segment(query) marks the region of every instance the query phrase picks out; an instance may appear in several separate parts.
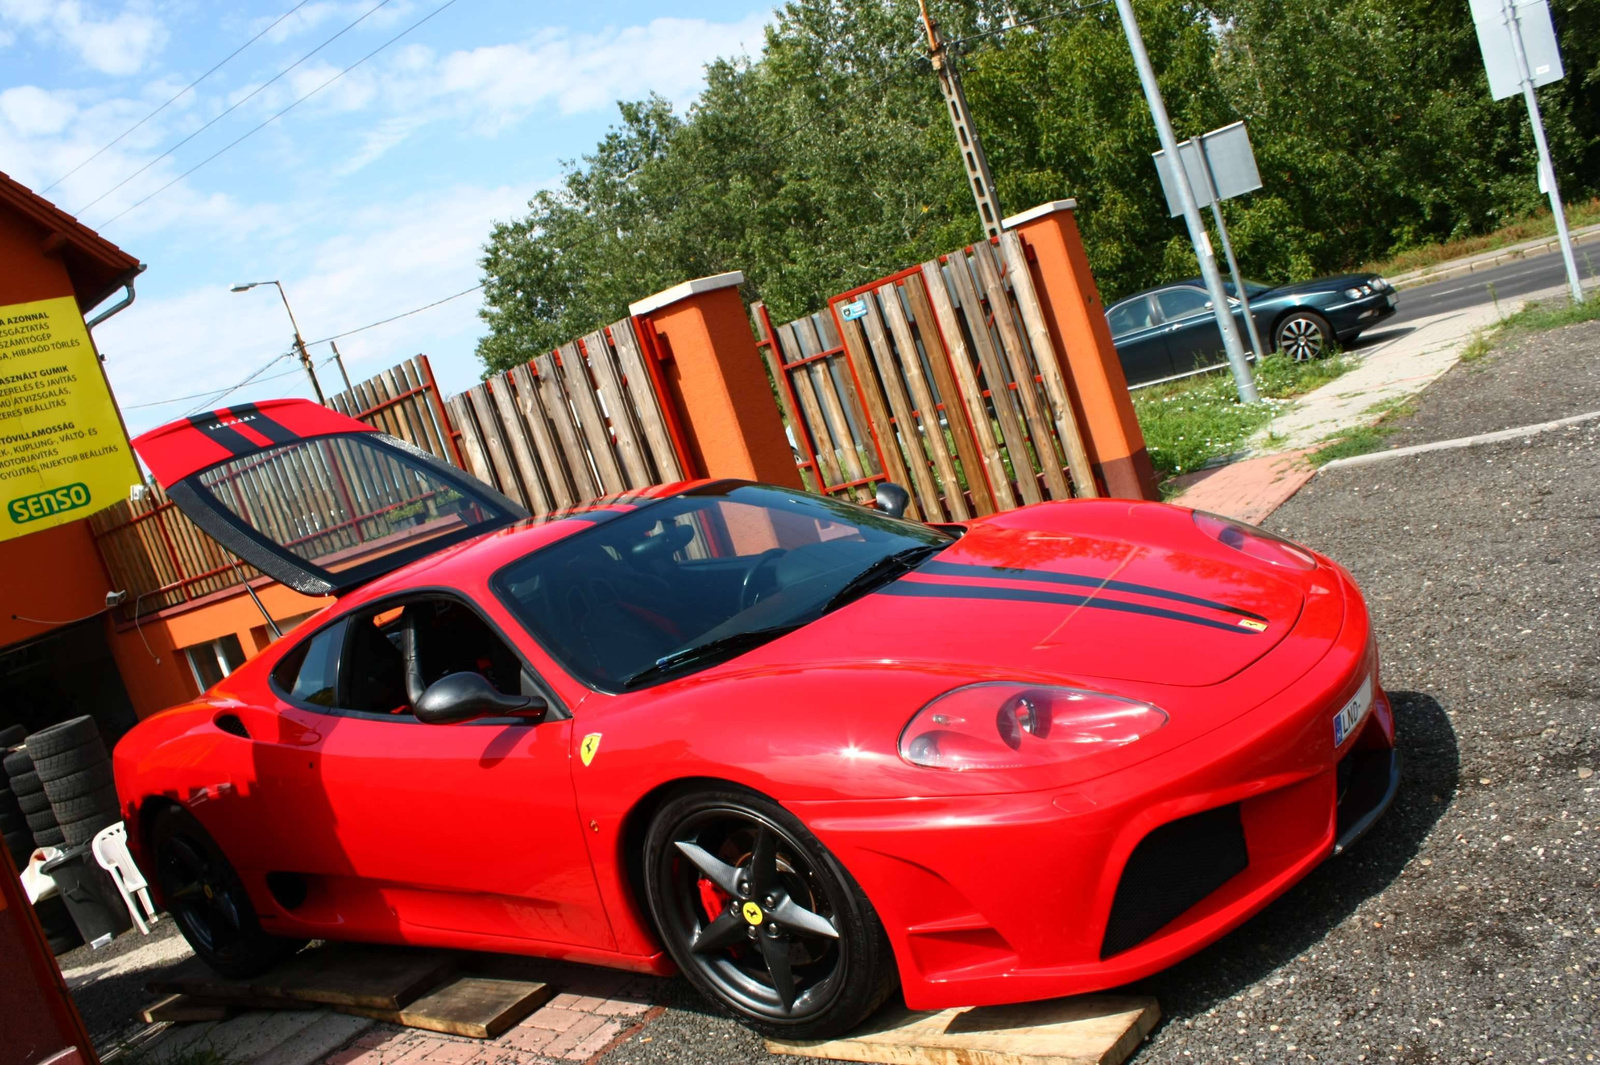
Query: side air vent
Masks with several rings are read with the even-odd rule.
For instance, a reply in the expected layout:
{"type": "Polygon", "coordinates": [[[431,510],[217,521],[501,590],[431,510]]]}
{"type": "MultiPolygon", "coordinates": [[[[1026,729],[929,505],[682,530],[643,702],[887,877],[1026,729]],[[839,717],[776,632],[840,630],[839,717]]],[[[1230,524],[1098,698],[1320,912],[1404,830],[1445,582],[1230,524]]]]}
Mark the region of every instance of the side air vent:
{"type": "Polygon", "coordinates": [[[286,910],[294,910],[305,902],[308,894],[307,884],[304,877],[299,873],[277,871],[268,873],[266,877],[267,885],[275,901],[286,910]]]}
{"type": "Polygon", "coordinates": [[[1248,854],[1238,803],[1172,821],[1151,831],[1132,852],[1120,879],[1102,946],[1103,959],[1137,946],[1248,866],[1248,854]]]}
{"type": "Polygon", "coordinates": [[[239,737],[249,739],[250,735],[244,724],[238,716],[231,714],[220,714],[213,720],[216,727],[223,731],[239,737]]]}

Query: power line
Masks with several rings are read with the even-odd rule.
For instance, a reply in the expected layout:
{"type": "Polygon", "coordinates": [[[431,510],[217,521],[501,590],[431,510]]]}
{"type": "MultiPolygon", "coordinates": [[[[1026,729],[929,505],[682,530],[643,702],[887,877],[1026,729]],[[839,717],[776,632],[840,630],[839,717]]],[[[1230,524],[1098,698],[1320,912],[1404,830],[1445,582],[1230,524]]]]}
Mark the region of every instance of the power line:
{"type": "Polygon", "coordinates": [[[286,12],[215,65],[109,142],[43,189],[41,193],[47,193],[120,142],[179,99],[289,17],[311,1],[301,0],[294,8],[286,12]]]}
{"type": "Polygon", "coordinates": [[[358,327],[317,340],[307,342],[307,346],[313,346],[333,341],[383,325],[421,312],[462,297],[483,288],[486,283],[480,282],[472,287],[424,305],[363,326],[358,327]]]}
{"type": "Polygon", "coordinates": [[[74,213],[80,216],[87,210],[147,171],[157,163],[171,155],[190,141],[276,82],[393,0],[380,0],[373,7],[253,90],[168,149],[79,209],[74,213]]]}
{"type": "MultiPolygon", "coordinates": [[[[117,404],[122,410],[147,409],[195,399],[204,399],[222,394],[224,390],[213,390],[209,391],[136,404],[117,404]]],[[[287,371],[256,380],[254,383],[263,383],[302,373],[303,371],[299,366],[287,371]]],[[[280,355],[273,360],[274,363],[285,356],[280,355]]],[[[237,388],[242,386],[231,386],[237,388]]]]}
{"type": "MultiPolygon", "coordinates": [[[[154,191],[100,224],[98,228],[106,227],[192,174],[321,91],[456,3],[459,0],[445,0],[445,2],[428,14],[292,102],[284,108],[154,191]]],[[[380,7],[391,0],[381,0],[380,7]]]]}
{"type": "Polygon", "coordinates": [[[182,416],[186,417],[251,383],[262,375],[268,369],[281,360],[289,357],[291,353],[285,352],[277,355],[235,385],[219,391],[200,394],[212,397],[199,405],[188,410],[182,416]]]}

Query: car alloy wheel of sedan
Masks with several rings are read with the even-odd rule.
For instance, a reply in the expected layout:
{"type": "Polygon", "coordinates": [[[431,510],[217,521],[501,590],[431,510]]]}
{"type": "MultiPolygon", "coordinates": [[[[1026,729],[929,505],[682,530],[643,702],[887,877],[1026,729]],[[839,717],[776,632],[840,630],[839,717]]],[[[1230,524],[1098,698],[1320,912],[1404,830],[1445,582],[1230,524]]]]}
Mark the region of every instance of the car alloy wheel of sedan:
{"type": "Polygon", "coordinates": [[[794,1038],[825,1038],[848,1030],[879,1005],[893,985],[893,963],[885,932],[858,887],[806,830],[775,805],[754,794],[698,792],[666,805],[653,824],[645,847],[651,865],[647,887],[652,911],[673,958],[695,986],[743,1021],[767,1035],[794,1038]]]}
{"type": "Polygon", "coordinates": [[[1305,362],[1322,356],[1327,346],[1329,328],[1326,322],[1318,316],[1307,313],[1296,313],[1285,320],[1278,328],[1276,337],[1278,349],[1297,362],[1305,362]]]}

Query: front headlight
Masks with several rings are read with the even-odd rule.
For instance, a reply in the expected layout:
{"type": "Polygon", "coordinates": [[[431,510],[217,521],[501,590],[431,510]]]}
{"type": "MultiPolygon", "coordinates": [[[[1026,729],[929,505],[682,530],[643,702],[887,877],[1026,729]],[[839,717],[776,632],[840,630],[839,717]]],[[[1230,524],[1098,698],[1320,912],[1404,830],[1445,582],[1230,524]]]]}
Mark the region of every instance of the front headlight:
{"type": "Polygon", "coordinates": [[[1090,690],[1009,682],[989,682],[960,687],[938,697],[916,714],[901,733],[899,755],[911,765],[957,771],[1015,769],[1058,764],[1133,743],[1166,725],[1168,717],[1159,707],[1090,690]]]}
{"type": "Polygon", "coordinates": [[[1300,545],[1255,526],[1223,516],[1195,509],[1192,513],[1193,522],[1202,532],[1223,544],[1250,556],[1275,565],[1306,571],[1318,569],[1316,559],[1300,545]]]}
{"type": "Polygon", "coordinates": [[[1390,290],[1392,286],[1386,279],[1379,277],[1374,277],[1370,283],[1372,289],[1377,292],[1382,292],[1390,290]]]}
{"type": "Polygon", "coordinates": [[[1354,300],[1369,296],[1373,294],[1373,287],[1370,285],[1364,285],[1359,287],[1355,287],[1344,290],[1344,295],[1347,299],[1354,300]]]}

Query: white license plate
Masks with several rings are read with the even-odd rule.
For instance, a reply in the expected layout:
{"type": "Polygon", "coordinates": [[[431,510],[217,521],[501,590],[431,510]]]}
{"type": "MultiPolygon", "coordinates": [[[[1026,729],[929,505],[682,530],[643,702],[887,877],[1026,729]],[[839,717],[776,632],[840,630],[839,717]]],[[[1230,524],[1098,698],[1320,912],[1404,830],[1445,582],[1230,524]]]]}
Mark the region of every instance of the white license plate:
{"type": "Polygon", "coordinates": [[[1356,730],[1370,709],[1373,701],[1374,689],[1373,678],[1369,675],[1363,683],[1360,689],[1333,718],[1334,737],[1336,748],[1342,745],[1356,730]]]}

